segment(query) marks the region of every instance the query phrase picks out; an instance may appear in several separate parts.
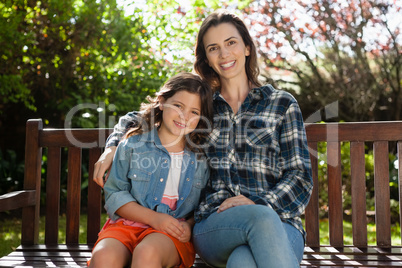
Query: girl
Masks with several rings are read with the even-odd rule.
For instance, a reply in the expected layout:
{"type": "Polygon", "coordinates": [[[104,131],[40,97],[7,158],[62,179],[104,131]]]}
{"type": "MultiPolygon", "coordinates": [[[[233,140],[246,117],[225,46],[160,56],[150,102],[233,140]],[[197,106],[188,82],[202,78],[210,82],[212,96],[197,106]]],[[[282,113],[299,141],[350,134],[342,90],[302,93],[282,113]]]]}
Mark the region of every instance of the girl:
{"type": "Polygon", "coordinates": [[[106,203],[105,207],[110,218],[100,233],[92,253],[90,267],[122,267],[131,263],[131,267],[191,267],[196,256],[190,238],[194,223],[193,212],[199,203],[200,193],[209,178],[209,170],[200,149],[200,145],[208,133],[209,123],[212,119],[212,97],[210,89],[196,74],[182,73],[167,81],[155,98],[150,100],[150,104],[143,104],[135,127],[131,128],[117,148],[109,177],[104,186],[106,203]]]}

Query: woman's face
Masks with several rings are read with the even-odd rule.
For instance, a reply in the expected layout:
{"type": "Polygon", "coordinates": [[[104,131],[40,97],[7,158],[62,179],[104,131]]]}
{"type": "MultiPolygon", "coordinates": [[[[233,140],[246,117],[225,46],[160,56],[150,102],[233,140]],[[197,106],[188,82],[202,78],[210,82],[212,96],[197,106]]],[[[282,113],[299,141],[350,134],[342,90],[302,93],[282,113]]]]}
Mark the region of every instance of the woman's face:
{"type": "Polygon", "coordinates": [[[217,26],[213,26],[208,29],[203,38],[203,42],[207,58],[207,62],[218,74],[221,80],[228,80],[235,77],[243,77],[247,78],[245,68],[246,56],[250,55],[249,47],[245,45],[241,36],[234,25],[230,23],[222,23],[217,26]]]}

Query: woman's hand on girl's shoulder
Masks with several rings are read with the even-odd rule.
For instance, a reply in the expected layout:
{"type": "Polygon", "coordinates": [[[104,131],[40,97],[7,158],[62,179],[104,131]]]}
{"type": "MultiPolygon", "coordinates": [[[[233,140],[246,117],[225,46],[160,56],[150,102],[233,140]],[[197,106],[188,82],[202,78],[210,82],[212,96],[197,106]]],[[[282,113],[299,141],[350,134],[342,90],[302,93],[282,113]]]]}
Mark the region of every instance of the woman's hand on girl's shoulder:
{"type": "Polygon", "coordinates": [[[99,158],[97,162],[95,163],[94,168],[93,180],[100,186],[103,187],[109,175],[114,156],[117,148],[116,146],[112,146],[105,149],[105,150],[99,158]],[[109,172],[105,175],[106,170],[107,171],[109,172]]]}

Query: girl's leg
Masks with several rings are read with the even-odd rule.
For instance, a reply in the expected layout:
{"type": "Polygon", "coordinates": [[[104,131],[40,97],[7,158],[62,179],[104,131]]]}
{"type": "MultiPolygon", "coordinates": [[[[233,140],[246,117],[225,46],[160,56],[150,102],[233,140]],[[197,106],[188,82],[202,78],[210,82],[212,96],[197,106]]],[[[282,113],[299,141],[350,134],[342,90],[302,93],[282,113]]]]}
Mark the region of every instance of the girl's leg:
{"type": "Polygon", "coordinates": [[[123,267],[127,265],[130,261],[131,257],[131,253],[130,252],[125,245],[118,240],[113,238],[105,238],[98,242],[92,252],[92,256],[89,267],[103,267],[107,268],[114,267],[123,267]]]}
{"type": "Polygon", "coordinates": [[[206,219],[195,225],[193,233],[195,249],[202,258],[208,263],[213,266],[220,267],[225,267],[227,261],[234,250],[239,246],[244,245],[248,245],[254,258],[257,267],[299,267],[299,264],[291,245],[288,239],[287,234],[279,217],[274,210],[266,206],[258,205],[245,205],[231,208],[221,213],[214,213],[206,219]],[[266,266],[268,262],[272,266],[266,266]]]}
{"type": "Polygon", "coordinates": [[[132,261],[132,267],[145,267],[149,268],[156,267],[172,267],[176,266],[180,264],[180,258],[174,243],[169,237],[163,234],[159,233],[151,233],[146,236],[135,248],[133,252],[132,261]]]}

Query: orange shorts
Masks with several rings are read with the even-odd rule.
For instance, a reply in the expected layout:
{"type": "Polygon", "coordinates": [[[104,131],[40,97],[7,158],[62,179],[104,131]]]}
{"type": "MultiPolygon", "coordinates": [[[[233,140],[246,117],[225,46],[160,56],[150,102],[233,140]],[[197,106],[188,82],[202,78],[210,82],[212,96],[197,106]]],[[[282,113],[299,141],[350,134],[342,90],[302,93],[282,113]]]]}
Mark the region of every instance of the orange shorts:
{"type": "Polygon", "coordinates": [[[171,236],[165,233],[156,230],[151,227],[147,228],[135,227],[124,225],[123,222],[118,222],[107,225],[98,235],[98,239],[95,245],[101,240],[105,238],[113,238],[118,240],[122,243],[128,248],[131,253],[133,252],[135,247],[149,234],[154,233],[161,233],[169,237],[174,243],[181,259],[181,263],[178,267],[182,268],[191,267],[195,260],[195,251],[192,242],[183,243],[171,236]]]}

